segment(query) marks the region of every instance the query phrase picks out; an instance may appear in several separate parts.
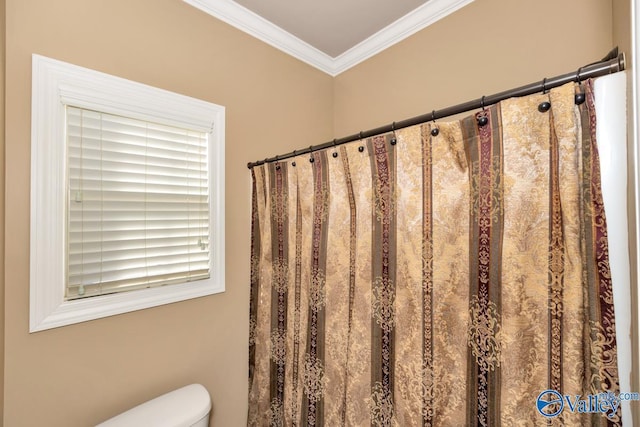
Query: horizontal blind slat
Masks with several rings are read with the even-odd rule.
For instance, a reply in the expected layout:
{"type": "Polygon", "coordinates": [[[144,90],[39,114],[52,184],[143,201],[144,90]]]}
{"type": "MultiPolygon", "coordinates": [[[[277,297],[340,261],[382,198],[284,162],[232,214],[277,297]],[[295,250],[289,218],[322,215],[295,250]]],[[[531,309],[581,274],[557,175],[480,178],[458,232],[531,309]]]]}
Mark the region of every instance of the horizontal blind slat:
{"type": "Polygon", "coordinates": [[[80,180],[76,181],[71,178],[70,183],[70,191],[83,191],[85,195],[90,191],[94,191],[100,194],[107,192],[124,192],[128,193],[135,192],[147,195],[161,194],[190,195],[199,195],[206,194],[207,187],[199,184],[201,183],[195,183],[191,186],[187,185],[181,185],[159,184],[140,182],[115,182],[103,181],[102,183],[98,180],[80,180]]]}
{"type": "Polygon", "coordinates": [[[94,272],[82,275],[82,277],[74,276],[69,277],[70,283],[78,285],[85,284],[94,284],[106,282],[121,281],[145,282],[148,277],[171,275],[175,277],[187,277],[189,274],[189,263],[178,263],[167,266],[158,266],[130,268],[122,270],[111,270],[100,272],[94,272]]]}
{"type": "Polygon", "coordinates": [[[188,212],[178,210],[174,211],[155,210],[153,211],[125,210],[114,209],[108,210],[86,210],[74,209],[69,212],[70,223],[89,221],[102,221],[106,223],[116,223],[120,224],[132,221],[140,223],[144,221],[208,221],[208,206],[201,206],[201,204],[193,204],[196,208],[200,207],[202,209],[188,212]]]}
{"type": "MultiPolygon", "coordinates": [[[[69,159],[69,163],[70,171],[77,174],[77,171],[83,169],[90,171],[95,170],[100,170],[107,172],[140,173],[140,165],[134,162],[120,161],[116,158],[110,160],[107,155],[100,157],[92,157],[90,152],[88,156],[73,158],[69,159]]],[[[196,169],[206,169],[207,166],[205,162],[192,162],[178,161],[174,159],[165,159],[164,164],[156,165],[147,162],[145,170],[150,177],[159,176],[173,176],[178,177],[199,176],[193,172],[196,169]]]]}
{"type": "Polygon", "coordinates": [[[206,279],[210,277],[209,271],[201,270],[199,271],[192,271],[188,276],[176,275],[164,275],[145,278],[145,281],[123,280],[118,280],[96,284],[82,285],[83,291],[82,295],[79,292],[80,285],[70,285],[68,289],[68,296],[70,299],[114,293],[119,292],[131,291],[156,286],[167,285],[191,282],[198,280],[206,279]]]}
{"type": "Polygon", "coordinates": [[[82,191],[82,189],[78,189],[82,197],[83,204],[89,201],[122,202],[166,203],[172,202],[175,203],[182,203],[189,202],[189,196],[202,203],[207,199],[206,195],[199,194],[171,193],[150,192],[146,193],[141,191],[114,191],[110,190],[100,191],[82,191]],[[145,201],[145,195],[147,199],[145,201]]]}
{"type": "Polygon", "coordinates": [[[125,250],[104,250],[100,245],[96,246],[98,250],[91,250],[87,247],[76,253],[72,252],[69,253],[69,265],[80,265],[84,262],[113,261],[125,261],[129,259],[138,259],[146,257],[171,256],[192,256],[196,257],[203,256],[197,252],[202,252],[205,256],[209,254],[200,248],[197,243],[197,238],[189,244],[177,244],[169,247],[165,246],[128,248],[125,250]]]}
{"type": "Polygon", "coordinates": [[[137,171],[119,171],[97,170],[89,170],[74,167],[70,164],[70,179],[72,187],[86,186],[95,183],[103,183],[103,186],[97,186],[97,188],[103,188],[106,186],[115,186],[124,183],[143,183],[160,186],[166,185],[169,189],[171,186],[180,187],[186,186],[191,187],[207,188],[207,179],[196,174],[179,176],[174,175],[170,176],[162,174],[150,174],[143,170],[137,171]]]}
{"type": "Polygon", "coordinates": [[[71,158],[87,157],[88,158],[95,157],[101,154],[109,158],[115,158],[129,156],[132,158],[139,157],[145,157],[149,163],[153,164],[167,159],[173,159],[187,164],[191,162],[196,163],[203,162],[204,154],[185,145],[170,149],[153,148],[147,145],[143,145],[133,144],[131,140],[113,141],[107,139],[99,140],[94,140],[82,137],[81,147],[73,143],[69,145],[71,158]]]}
{"type": "Polygon", "coordinates": [[[84,277],[94,274],[105,274],[110,271],[121,276],[125,276],[130,272],[138,272],[141,277],[145,277],[148,271],[152,269],[158,271],[171,271],[177,266],[185,267],[185,271],[187,271],[200,263],[200,267],[208,265],[208,253],[204,252],[198,256],[189,254],[156,256],[143,256],[139,258],[131,258],[124,260],[107,261],[101,260],[94,262],[78,259],[82,264],[69,264],[69,277],[84,277]]]}
{"type": "Polygon", "coordinates": [[[83,253],[95,253],[116,251],[126,256],[127,251],[137,250],[147,248],[151,249],[156,248],[171,248],[185,245],[188,246],[199,245],[203,240],[203,236],[197,235],[187,237],[166,237],[155,239],[135,239],[125,240],[103,241],[102,240],[92,241],[85,240],[71,243],[69,246],[69,255],[75,255],[83,253]]]}
{"type": "Polygon", "coordinates": [[[80,130],[91,135],[98,135],[102,132],[109,131],[122,135],[149,135],[154,136],[159,141],[167,142],[176,141],[191,140],[193,144],[197,144],[205,138],[201,132],[172,127],[133,119],[128,119],[121,116],[110,115],[102,113],[93,114],[87,114],[88,110],[79,111],[71,106],[68,110],[67,121],[68,133],[73,134],[79,134],[80,130]]]}

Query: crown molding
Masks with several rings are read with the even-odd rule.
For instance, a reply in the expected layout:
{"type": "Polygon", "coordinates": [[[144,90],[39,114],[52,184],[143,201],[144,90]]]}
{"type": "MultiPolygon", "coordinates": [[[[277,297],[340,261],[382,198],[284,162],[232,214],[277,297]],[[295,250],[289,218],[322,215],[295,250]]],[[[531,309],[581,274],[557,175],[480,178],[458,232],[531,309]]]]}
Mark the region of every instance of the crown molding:
{"type": "Polygon", "coordinates": [[[352,48],[337,57],[332,57],[328,55],[241,5],[231,0],[182,0],[186,3],[249,34],[286,53],[332,76],[336,76],[452,13],[475,0],[431,0],[408,14],[402,17],[352,48]]]}
{"type": "Polygon", "coordinates": [[[333,64],[333,58],[260,16],[241,5],[231,0],[183,0],[184,2],[201,10],[216,18],[221,20],[298,59],[327,73],[332,74],[333,64]]]}

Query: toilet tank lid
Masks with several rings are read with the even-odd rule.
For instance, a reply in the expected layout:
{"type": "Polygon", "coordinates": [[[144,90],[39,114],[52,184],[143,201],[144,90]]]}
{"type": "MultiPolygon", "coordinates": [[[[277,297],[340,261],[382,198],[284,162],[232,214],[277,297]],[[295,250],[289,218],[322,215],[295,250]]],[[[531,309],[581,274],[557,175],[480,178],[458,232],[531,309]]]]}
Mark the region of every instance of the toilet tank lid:
{"type": "Polygon", "coordinates": [[[211,402],[209,394],[204,386],[197,384],[191,384],[158,397],[146,402],[100,424],[96,427],[129,427],[133,426],[166,427],[186,427],[191,426],[208,414],[211,409],[211,402]]]}

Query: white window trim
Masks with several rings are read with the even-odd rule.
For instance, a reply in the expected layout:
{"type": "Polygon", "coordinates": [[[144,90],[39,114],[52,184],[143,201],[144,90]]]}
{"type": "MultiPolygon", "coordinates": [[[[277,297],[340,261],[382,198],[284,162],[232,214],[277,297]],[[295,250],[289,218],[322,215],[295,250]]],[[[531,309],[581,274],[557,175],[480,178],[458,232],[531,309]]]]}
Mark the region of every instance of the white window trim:
{"type": "Polygon", "coordinates": [[[31,221],[30,250],[30,332],[34,332],[137,310],[223,292],[225,288],[224,166],[225,108],[218,105],[33,54],[32,61],[31,221]],[[211,223],[210,227],[211,279],[70,301],[64,301],[66,239],[65,230],[66,170],[65,105],[69,105],[206,132],[210,142],[209,158],[211,195],[210,200],[211,223]]]}

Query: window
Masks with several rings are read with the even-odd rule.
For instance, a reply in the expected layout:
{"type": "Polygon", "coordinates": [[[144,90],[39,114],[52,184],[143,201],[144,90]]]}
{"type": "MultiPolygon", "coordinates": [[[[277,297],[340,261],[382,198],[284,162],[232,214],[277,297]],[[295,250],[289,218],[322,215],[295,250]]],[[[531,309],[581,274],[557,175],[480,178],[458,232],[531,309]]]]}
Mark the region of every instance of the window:
{"type": "Polygon", "coordinates": [[[224,291],[224,107],[43,57],[33,55],[33,95],[32,104],[30,332],[37,331],[224,291]]]}
{"type": "Polygon", "coordinates": [[[173,283],[181,283],[209,278],[209,222],[207,164],[207,137],[205,133],[67,106],[66,111],[67,173],[68,178],[67,217],[66,300],[76,299],[173,283]]]}

